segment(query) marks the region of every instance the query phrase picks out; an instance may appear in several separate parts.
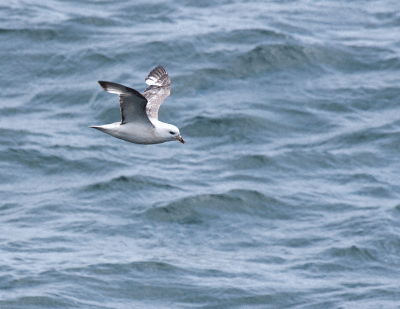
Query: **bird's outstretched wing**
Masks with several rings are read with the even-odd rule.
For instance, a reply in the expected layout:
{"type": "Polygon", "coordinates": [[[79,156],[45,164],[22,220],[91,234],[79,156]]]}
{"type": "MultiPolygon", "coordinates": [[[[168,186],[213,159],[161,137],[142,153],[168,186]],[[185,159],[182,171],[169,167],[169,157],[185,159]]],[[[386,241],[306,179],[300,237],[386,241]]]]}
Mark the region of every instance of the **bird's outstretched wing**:
{"type": "Polygon", "coordinates": [[[148,102],[146,98],[136,90],[116,83],[104,81],[99,81],[100,86],[106,91],[117,94],[119,95],[119,99],[121,114],[121,125],[130,122],[139,122],[146,123],[151,122],[148,117],[146,111],[146,106],[148,102]]]}
{"type": "Polygon", "coordinates": [[[150,72],[148,76],[145,80],[148,85],[150,85],[142,94],[148,101],[146,109],[147,114],[150,119],[158,119],[158,114],[159,108],[162,103],[170,94],[170,86],[171,82],[167,72],[162,66],[158,66],[150,72]]]}

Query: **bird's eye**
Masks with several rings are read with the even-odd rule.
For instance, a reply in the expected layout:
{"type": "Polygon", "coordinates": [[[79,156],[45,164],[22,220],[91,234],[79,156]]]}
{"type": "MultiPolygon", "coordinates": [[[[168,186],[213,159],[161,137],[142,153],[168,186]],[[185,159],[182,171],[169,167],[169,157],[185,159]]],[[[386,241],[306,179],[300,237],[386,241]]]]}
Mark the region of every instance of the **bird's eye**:
{"type": "Polygon", "coordinates": [[[169,131],[169,133],[173,135],[174,134],[175,134],[173,131],[169,131]]]}

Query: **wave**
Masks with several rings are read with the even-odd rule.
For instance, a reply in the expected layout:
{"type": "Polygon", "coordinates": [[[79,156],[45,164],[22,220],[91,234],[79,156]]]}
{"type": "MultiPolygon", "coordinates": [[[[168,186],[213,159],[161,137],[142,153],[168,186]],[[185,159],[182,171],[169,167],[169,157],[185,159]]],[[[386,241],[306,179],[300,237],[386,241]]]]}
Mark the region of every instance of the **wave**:
{"type": "Polygon", "coordinates": [[[38,42],[44,42],[53,40],[60,37],[57,31],[52,29],[45,29],[47,28],[41,29],[42,28],[37,29],[31,28],[10,29],[6,29],[2,28],[4,29],[0,29],[0,34],[2,34],[5,39],[9,36],[13,38],[19,37],[19,39],[26,39],[38,42]]]}
{"type": "Polygon", "coordinates": [[[246,116],[248,115],[239,115],[221,116],[217,118],[201,116],[194,117],[191,121],[191,124],[186,125],[182,129],[185,133],[195,137],[224,136],[228,136],[230,135],[238,139],[243,139],[264,130],[267,125],[264,119],[260,117],[246,116]]]}
{"type": "Polygon", "coordinates": [[[231,161],[230,164],[234,170],[257,170],[263,167],[270,166],[270,167],[276,164],[276,162],[273,158],[266,155],[258,154],[254,154],[256,155],[244,155],[239,158],[236,158],[231,161]]]}
{"type": "Polygon", "coordinates": [[[176,187],[166,183],[166,179],[161,179],[153,177],[143,176],[123,176],[118,176],[106,181],[97,182],[93,184],[87,186],[82,190],[85,192],[103,192],[101,193],[121,191],[123,192],[127,190],[130,191],[142,191],[142,192],[151,190],[172,189],[176,187]]]}
{"type": "Polygon", "coordinates": [[[328,258],[332,259],[340,260],[347,263],[354,264],[358,265],[359,262],[364,262],[377,261],[379,255],[377,251],[369,248],[364,248],[357,246],[353,245],[349,247],[337,248],[331,248],[324,252],[324,253],[328,258]]]}
{"type": "Polygon", "coordinates": [[[218,194],[204,194],[187,197],[164,206],[157,207],[150,209],[145,212],[145,216],[149,219],[162,222],[174,222],[186,224],[199,224],[206,220],[211,220],[220,218],[227,215],[245,215],[254,216],[271,219],[284,220],[294,219],[296,216],[294,209],[289,209],[291,207],[282,203],[276,199],[265,195],[257,191],[247,190],[238,190],[240,189],[218,194]]]}
{"type": "Polygon", "coordinates": [[[24,148],[9,147],[0,153],[0,160],[3,162],[9,162],[16,166],[21,166],[47,175],[60,174],[64,173],[67,174],[77,174],[97,173],[107,171],[119,166],[121,165],[115,162],[103,159],[99,159],[94,157],[87,157],[79,159],[70,159],[58,154],[51,154],[46,151],[43,152],[37,149],[24,147],[24,148]]]}

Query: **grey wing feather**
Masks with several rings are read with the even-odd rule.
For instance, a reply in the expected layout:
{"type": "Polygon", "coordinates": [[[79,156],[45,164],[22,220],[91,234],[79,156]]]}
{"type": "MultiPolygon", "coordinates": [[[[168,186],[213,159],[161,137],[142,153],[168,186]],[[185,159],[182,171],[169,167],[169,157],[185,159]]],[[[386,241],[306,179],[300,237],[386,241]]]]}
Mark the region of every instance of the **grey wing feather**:
{"type": "Polygon", "coordinates": [[[162,103],[170,94],[170,86],[171,82],[167,72],[162,66],[158,66],[151,71],[146,79],[145,78],[146,83],[150,85],[142,94],[148,101],[146,111],[149,118],[156,119],[158,120],[158,114],[159,108],[162,103]]]}
{"type": "Polygon", "coordinates": [[[136,90],[116,83],[103,81],[99,81],[100,86],[106,91],[117,94],[119,95],[119,99],[121,114],[121,124],[129,122],[147,122],[151,123],[147,115],[146,111],[147,99],[136,90]]]}

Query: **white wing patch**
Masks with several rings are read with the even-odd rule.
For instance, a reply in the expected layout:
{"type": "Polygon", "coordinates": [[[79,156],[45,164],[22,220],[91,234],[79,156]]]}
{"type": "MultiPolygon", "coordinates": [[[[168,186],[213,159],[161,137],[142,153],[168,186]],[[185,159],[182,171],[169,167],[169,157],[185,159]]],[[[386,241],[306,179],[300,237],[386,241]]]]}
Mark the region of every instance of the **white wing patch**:
{"type": "Polygon", "coordinates": [[[148,85],[152,85],[161,86],[161,83],[158,82],[158,78],[154,76],[151,76],[147,78],[146,77],[145,81],[148,85]]]}

